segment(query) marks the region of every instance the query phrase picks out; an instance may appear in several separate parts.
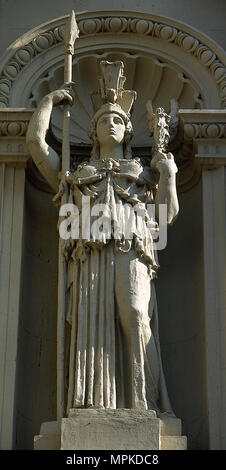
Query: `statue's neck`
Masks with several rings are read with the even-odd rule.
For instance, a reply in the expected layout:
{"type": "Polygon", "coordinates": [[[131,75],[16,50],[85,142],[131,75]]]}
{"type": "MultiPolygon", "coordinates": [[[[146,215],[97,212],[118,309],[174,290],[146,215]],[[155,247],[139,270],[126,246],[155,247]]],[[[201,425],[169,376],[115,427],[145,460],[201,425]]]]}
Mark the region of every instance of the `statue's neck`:
{"type": "Polygon", "coordinates": [[[100,148],[100,159],[105,159],[109,158],[118,159],[123,159],[124,157],[123,149],[123,145],[119,144],[118,146],[110,147],[108,144],[107,146],[101,145],[100,148]]]}

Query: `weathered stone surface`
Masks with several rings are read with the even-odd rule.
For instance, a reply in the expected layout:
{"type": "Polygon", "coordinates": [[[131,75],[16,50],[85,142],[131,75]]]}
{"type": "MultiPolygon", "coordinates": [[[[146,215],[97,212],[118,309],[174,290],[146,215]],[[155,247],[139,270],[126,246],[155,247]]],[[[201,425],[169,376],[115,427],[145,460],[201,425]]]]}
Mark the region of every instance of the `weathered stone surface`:
{"type": "Polygon", "coordinates": [[[185,436],[165,436],[161,437],[161,444],[160,449],[163,450],[187,450],[187,437],[185,436]]]}
{"type": "Polygon", "coordinates": [[[149,411],[122,409],[109,410],[87,409],[72,409],[68,418],[63,419],[61,425],[57,422],[51,422],[43,423],[40,430],[40,435],[34,437],[34,450],[140,450],[186,450],[187,446],[187,440],[185,436],[181,436],[181,420],[173,417],[165,416],[159,419],[154,411],[149,411]]]}
{"type": "Polygon", "coordinates": [[[110,410],[83,410],[72,410],[69,417],[62,420],[61,435],[61,450],[76,450],[80,449],[87,450],[127,450],[132,449],[155,450],[159,449],[160,443],[160,421],[156,416],[155,412],[151,411],[143,411],[122,409],[110,410]]]}
{"type": "Polygon", "coordinates": [[[54,422],[48,422],[42,423],[40,431],[40,435],[35,436],[34,441],[34,450],[59,450],[60,448],[60,439],[61,441],[60,432],[61,434],[60,427],[60,423],[56,421],[52,421],[54,422]]]}
{"type": "Polygon", "coordinates": [[[180,436],[181,434],[181,420],[174,417],[164,416],[165,417],[160,417],[160,430],[161,436],[180,436]]]}

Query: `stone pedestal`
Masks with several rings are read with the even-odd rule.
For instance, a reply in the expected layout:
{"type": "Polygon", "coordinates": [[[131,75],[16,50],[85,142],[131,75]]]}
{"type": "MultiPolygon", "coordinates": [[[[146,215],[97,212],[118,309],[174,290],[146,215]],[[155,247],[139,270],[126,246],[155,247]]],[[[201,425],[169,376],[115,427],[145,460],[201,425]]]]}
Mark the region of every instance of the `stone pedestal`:
{"type": "Polygon", "coordinates": [[[135,410],[120,409],[112,410],[71,410],[69,417],[62,420],[61,431],[61,450],[77,449],[92,450],[117,450],[140,449],[159,449],[160,424],[160,420],[156,419],[156,414],[152,411],[142,412],[135,410]]]}
{"type": "Polygon", "coordinates": [[[150,410],[146,411],[127,409],[106,410],[92,409],[72,409],[68,418],[62,419],[61,426],[56,422],[48,423],[44,423],[41,428],[40,435],[35,437],[34,450],[54,450],[58,449],[65,450],[171,450],[187,450],[187,440],[185,436],[181,436],[181,420],[165,416],[161,418],[157,418],[156,413],[150,410]]]}
{"type": "Polygon", "coordinates": [[[34,437],[34,450],[60,450],[61,446],[61,423],[57,422],[58,421],[54,421],[52,422],[46,422],[41,425],[40,433],[41,434],[34,437]]]}

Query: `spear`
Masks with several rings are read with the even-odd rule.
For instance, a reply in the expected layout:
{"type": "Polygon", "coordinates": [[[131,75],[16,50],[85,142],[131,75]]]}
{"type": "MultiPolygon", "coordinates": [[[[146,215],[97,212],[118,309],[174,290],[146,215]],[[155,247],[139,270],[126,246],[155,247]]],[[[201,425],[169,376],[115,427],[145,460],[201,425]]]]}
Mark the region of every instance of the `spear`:
{"type": "MultiPolygon", "coordinates": [[[[64,417],[65,411],[65,377],[64,370],[65,354],[64,350],[65,334],[65,311],[66,289],[66,281],[67,269],[66,262],[63,251],[63,243],[61,239],[59,239],[59,251],[58,274],[58,305],[57,328],[57,418],[59,422],[64,417]]],[[[63,29],[62,34],[64,41],[64,87],[66,88],[72,84],[72,57],[74,53],[74,45],[75,41],[79,36],[79,30],[75,18],[74,10],[72,12],[63,29]]],[[[63,127],[62,156],[62,178],[64,177],[67,171],[70,171],[70,119],[71,107],[69,103],[64,102],[63,127]]],[[[61,201],[61,205],[67,203],[68,193],[66,186],[61,201]]]]}
{"type": "MultiPolygon", "coordinates": [[[[74,45],[75,41],[79,36],[79,29],[76,22],[74,10],[72,12],[68,19],[62,32],[62,34],[64,41],[64,85],[69,86],[72,82],[72,57],[74,53],[74,45]]],[[[69,136],[70,120],[70,110],[71,108],[69,103],[65,103],[64,109],[63,128],[63,135],[62,158],[62,173],[70,170],[70,140],[69,136]]]]}

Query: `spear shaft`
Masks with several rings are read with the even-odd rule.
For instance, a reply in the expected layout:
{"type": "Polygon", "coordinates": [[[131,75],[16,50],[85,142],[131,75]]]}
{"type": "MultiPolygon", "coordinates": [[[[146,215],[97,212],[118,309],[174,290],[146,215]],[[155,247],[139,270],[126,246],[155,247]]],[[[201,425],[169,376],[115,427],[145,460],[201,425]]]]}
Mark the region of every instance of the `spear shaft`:
{"type": "MultiPolygon", "coordinates": [[[[65,416],[65,375],[64,371],[65,367],[65,313],[67,265],[63,251],[63,241],[59,238],[58,280],[58,305],[57,328],[57,420],[59,421],[65,416]]],[[[79,32],[75,17],[74,11],[73,10],[62,32],[65,47],[64,58],[64,83],[65,87],[72,82],[72,58],[74,51],[74,45],[75,39],[79,36],[79,32]]],[[[62,178],[64,177],[66,172],[70,170],[70,123],[71,107],[69,103],[65,102],[64,106],[63,121],[62,159],[62,178]]],[[[68,196],[68,188],[64,184],[65,188],[61,201],[61,206],[67,202],[68,196]]]]}
{"type": "MultiPolygon", "coordinates": [[[[70,15],[62,33],[64,40],[64,50],[65,48],[64,57],[64,84],[69,86],[72,81],[72,57],[74,53],[74,44],[76,39],[79,35],[79,30],[75,18],[74,10],[71,14],[70,15]]],[[[62,173],[64,174],[65,172],[70,170],[70,114],[71,106],[66,102],[64,106],[63,129],[62,157],[62,173]]]]}

